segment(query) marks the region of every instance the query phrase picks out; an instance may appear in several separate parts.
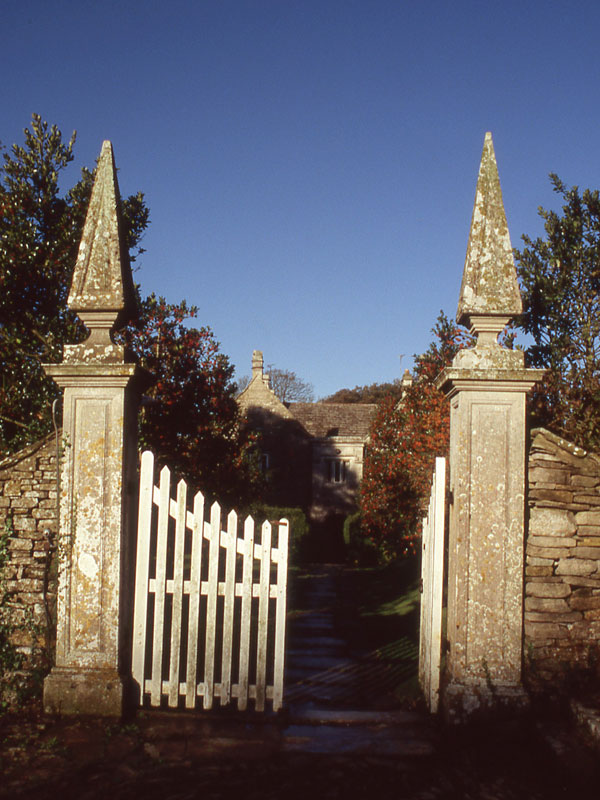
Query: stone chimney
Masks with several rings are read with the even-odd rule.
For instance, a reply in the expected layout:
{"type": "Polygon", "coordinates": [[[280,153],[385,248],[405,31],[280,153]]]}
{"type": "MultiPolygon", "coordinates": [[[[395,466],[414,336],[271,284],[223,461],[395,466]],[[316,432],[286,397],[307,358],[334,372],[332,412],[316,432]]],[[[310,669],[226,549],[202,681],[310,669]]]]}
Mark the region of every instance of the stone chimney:
{"type": "Polygon", "coordinates": [[[252,357],[252,380],[257,376],[263,376],[263,367],[264,363],[263,356],[263,352],[258,350],[254,350],[252,357]]]}

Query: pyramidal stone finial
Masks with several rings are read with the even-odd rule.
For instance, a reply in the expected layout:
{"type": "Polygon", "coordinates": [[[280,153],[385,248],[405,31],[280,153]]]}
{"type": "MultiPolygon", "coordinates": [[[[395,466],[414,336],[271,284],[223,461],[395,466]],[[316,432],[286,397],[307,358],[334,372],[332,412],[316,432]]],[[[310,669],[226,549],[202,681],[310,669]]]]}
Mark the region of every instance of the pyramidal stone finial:
{"type": "MultiPolygon", "coordinates": [[[[473,213],[458,307],[457,321],[478,330],[477,317],[488,317],[487,323],[494,325],[490,317],[510,318],[522,313],[522,304],[504,207],[491,133],[485,135],[483,151],[479,172],[473,213]]],[[[500,331],[505,324],[499,324],[500,331]]]]}
{"type": "Polygon", "coordinates": [[[112,144],[108,140],[103,143],[74,272],[68,302],[69,307],[84,318],[87,312],[109,312],[114,319],[132,304],[132,281],[127,254],[122,247],[120,232],[120,200],[112,144]]]}
{"type": "Polygon", "coordinates": [[[136,313],[136,300],[127,249],[123,245],[121,237],[120,199],[111,141],[104,141],[100,156],[72,280],[68,303],[71,310],[76,311],[89,331],[88,340],[74,345],[65,345],[63,357],[66,363],[123,363],[125,352],[123,345],[115,344],[111,333],[136,313]]]}

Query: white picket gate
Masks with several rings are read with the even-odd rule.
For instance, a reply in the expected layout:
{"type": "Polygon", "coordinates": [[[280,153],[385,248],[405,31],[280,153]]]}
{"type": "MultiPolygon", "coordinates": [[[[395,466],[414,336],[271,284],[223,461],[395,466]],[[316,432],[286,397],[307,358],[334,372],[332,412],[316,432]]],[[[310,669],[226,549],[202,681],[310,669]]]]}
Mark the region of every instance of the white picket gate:
{"type": "Polygon", "coordinates": [[[213,699],[218,697],[223,707],[236,697],[238,710],[246,710],[250,698],[256,711],[263,711],[268,699],[276,711],[282,707],[289,521],[281,519],[277,524],[263,523],[258,536],[251,516],[243,522],[243,536],[238,536],[238,518],[234,510],[228,515],[226,529],[222,530],[220,505],[213,503],[206,521],[203,495],[199,492],[193,498],[192,509],[188,510],[186,482],[177,483],[176,498],[171,498],[171,479],[168,467],[161,469],[159,486],[154,486],[154,459],[150,451],[142,454],[136,565],[132,663],[132,675],[139,687],[140,705],[149,694],[150,706],[159,706],[164,696],[169,707],[195,708],[199,696],[205,709],[212,709],[213,699]],[[273,528],[277,528],[277,546],[273,546],[273,528]]]}
{"type": "Polygon", "coordinates": [[[419,681],[429,709],[433,714],[438,710],[441,663],[443,583],[444,571],[446,459],[437,457],[436,460],[427,518],[423,518],[422,545],[420,637],[419,660],[419,681]]]}

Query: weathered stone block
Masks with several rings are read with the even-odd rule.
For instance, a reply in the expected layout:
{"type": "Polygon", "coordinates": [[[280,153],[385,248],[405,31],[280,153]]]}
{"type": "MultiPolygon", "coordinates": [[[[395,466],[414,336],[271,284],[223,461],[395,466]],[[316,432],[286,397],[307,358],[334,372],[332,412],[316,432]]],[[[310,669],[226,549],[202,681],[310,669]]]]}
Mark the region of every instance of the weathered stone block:
{"type": "Polygon", "coordinates": [[[590,509],[594,511],[594,507],[600,506],[600,495],[596,494],[595,495],[575,493],[573,496],[573,501],[579,503],[584,504],[592,508],[590,509]]]}
{"type": "Polygon", "coordinates": [[[34,508],[31,514],[33,518],[39,521],[45,521],[43,520],[51,521],[56,518],[56,513],[51,510],[53,509],[42,509],[34,508]]]}
{"type": "Polygon", "coordinates": [[[561,613],[566,613],[570,611],[569,606],[565,599],[553,597],[539,597],[528,596],[525,600],[525,607],[526,611],[552,612],[561,613]]]}
{"type": "Polygon", "coordinates": [[[600,510],[598,511],[583,511],[575,513],[575,520],[577,525],[587,525],[600,526],[600,510]]]}
{"type": "Polygon", "coordinates": [[[571,594],[571,587],[563,583],[529,582],[526,585],[526,597],[551,598],[565,598],[571,594]]]}
{"type": "Polygon", "coordinates": [[[43,592],[43,581],[38,579],[31,579],[21,578],[16,581],[7,581],[7,589],[10,591],[15,591],[19,593],[28,592],[43,592]]]}
{"type": "Polygon", "coordinates": [[[122,713],[124,701],[123,678],[116,671],[107,669],[85,670],[70,670],[55,667],[44,683],[44,705],[47,712],[55,714],[75,715],[118,716],[122,713]]]}
{"type": "Polygon", "coordinates": [[[45,491],[56,490],[56,480],[49,480],[45,479],[38,482],[37,487],[37,491],[45,491]]]}
{"type": "MultiPolygon", "coordinates": [[[[600,621],[585,619],[580,622],[576,622],[568,626],[568,634],[571,639],[582,641],[590,641],[600,639],[600,621]]],[[[593,612],[584,612],[588,614],[593,612]]]]}
{"type": "Polygon", "coordinates": [[[22,551],[14,550],[16,551],[11,551],[10,560],[11,567],[18,569],[22,569],[23,564],[30,563],[31,559],[31,554],[26,551],[22,551]]]}
{"type": "Polygon", "coordinates": [[[40,596],[39,592],[23,591],[19,593],[19,602],[25,605],[33,605],[40,602],[40,596]]]}
{"type": "Polygon", "coordinates": [[[595,597],[572,597],[569,602],[570,607],[574,610],[589,611],[589,610],[600,609],[600,595],[595,597]]]}
{"type": "MultiPolygon", "coordinates": [[[[568,638],[569,634],[566,625],[562,625],[555,623],[532,623],[525,621],[525,632],[527,636],[533,639],[563,639],[568,638]]],[[[576,625],[579,623],[573,623],[576,625]]]]}
{"type": "Polygon", "coordinates": [[[562,613],[529,611],[525,611],[525,620],[530,622],[551,623],[559,623],[574,622],[582,619],[584,614],[580,611],[569,611],[562,613]]]}
{"type": "Polygon", "coordinates": [[[41,499],[38,504],[38,508],[52,509],[56,509],[56,499],[51,499],[41,499]]]}
{"type": "Polygon", "coordinates": [[[560,468],[557,464],[557,468],[547,468],[536,466],[532,469],[529,470],[529,481],[535,483],[566,484],[569,478],[569,471],[565,468],[560,468]]]}
{"type": "Polygon", "coordinates": [[[539,487],[535,486],[530,489],[529,495],[531,500],[548,500],[554,503],[567,504],[571,503],[573,500],[573,492],[568,490],[560,491],[553,487],[539,487]]]}
{"type": "Polygon", "coordinates": [[[536,535],[530,535],[527,541],[529,547],[530,546],[541,548],[568,548],[575,547],[578,541],[573,537],[546,536],[536,535]]]}
{"type": "Polygon", "coordinates": [[[589,547],[600,548],[600,537],[590,536],[592,537],[582,536],[577,537],[577,545],[580,547],[586,546],[589,547]]]}
{"type": "Polygon", "coordinates": [[[544,558],[534,557],[527,554],[527,571],[532,567],[543,567],[553,569],[554,560],[550,558],[544,558]]]}
{"type": "Polygon", "coordinates": [[[594,547],[578,546],[572,553],[573,557],[581,558],[586,559],[600,559],[600,547],[594,547]]]}
{"type": "Polygon", "coordinates": [[[530,536],[538,535],[543,536],[569,537],[576,532],[577,528],[575,521],[574,515],[570,512],[563,509],[545,508],[539,508],[535,507],[531,509],[529,525],[529,532],[530,536]]]}
{"type": "Polygon", "coordinates": [[[549,577],[553,575],[553,566],[534,566],[528,564],[526,570],[526,574],[527,578],[544,577],[549,577]]]}
{"type": "Polygon", "coordinates": [[[594,592],[591,588],[583,587],[573,589],[571,597],[590,597],[594,596],[594,592]]]}
{"type": "Polygon", "coordinates": [[[571,485],[574,486],[586,487],[590,488],[600,485],[600,477],[596,477],[587,475],[582,475],[574,474],[571,478],[571,485]]]}
{"type": "Polygon", "coordinates": [[[590,559],[565,558],[561,559],[556,569],[556,574],[561,575],[589,576],[597,570],[598,562],[590,559]]]}
{"type": "Polygon", "coordinates": [[[563,558],[567,558],[570,554],[570,549],[566,548],[536,547],[528,543],[527,548],[527,556],[550,559],[554,561],[563,558]]]}
{"type": "Polygon", "coordinates": [[[31,509],[36,507],[38,502],[36,498],[23,496],[22,497],[16,498],[11,502],[11,507],[16,510],[27,509],[31,509]]]}
{"type": "Polygon", "coordinates": [[[600,526],[580,525],[578,528],[578,535],[582,538],[595,538],[600,537],[600,526]]]}
{"type": "Polygon", "coordinates": [[[32,543],[30,539],[17,537],[10,537],[8,544],[9,550],[14,551],[30,551],[32,547],[32,543]]]}
{"type": "Polygon", "coordinates": [[[15,531],[21,531],[25,532],[30,531],[30,532],[35,531],[36,526],[35,521],[32,517],[28,516],[21,515],[17,515],[13,517],[12,526],[15,531]]]}

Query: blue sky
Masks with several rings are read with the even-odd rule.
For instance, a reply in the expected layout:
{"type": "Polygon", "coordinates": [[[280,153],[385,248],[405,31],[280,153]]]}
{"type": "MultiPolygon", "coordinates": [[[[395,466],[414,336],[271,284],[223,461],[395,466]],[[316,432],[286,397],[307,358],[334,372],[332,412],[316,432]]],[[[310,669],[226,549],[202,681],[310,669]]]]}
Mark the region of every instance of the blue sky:
{"type": "Polygon", "coordinates": [[[183,298],[199,306],[199,324],[209,325],[241,375],[249,371],[252,349],[263,349],[266,362],[290,369],[314,384],[318,398],[345,387],[395,379],[429,343],[439,309],[455,315],[484,133],[492,130],[513,246],[519,246],[521,233],[540,234],[537,206],[558,207],[547,176],[553,170],[569,185],[600,188],[599,139],[600,105],[600,3],[586,0],[477,2],[469,0],[170,0],[2,0],[2,88],[0,94],[0,139],[6,145],[19,140],[34,111],[60,127],[66,137],[77,128],[76,160],[65,173],[64,188],[76,182],[81,165],[92,166],[104,138],[113,140],[122,194],[143,190],[152,214],[141,269],[136,276],[145,292],[155,291],[174,303],[183,298]]]}

